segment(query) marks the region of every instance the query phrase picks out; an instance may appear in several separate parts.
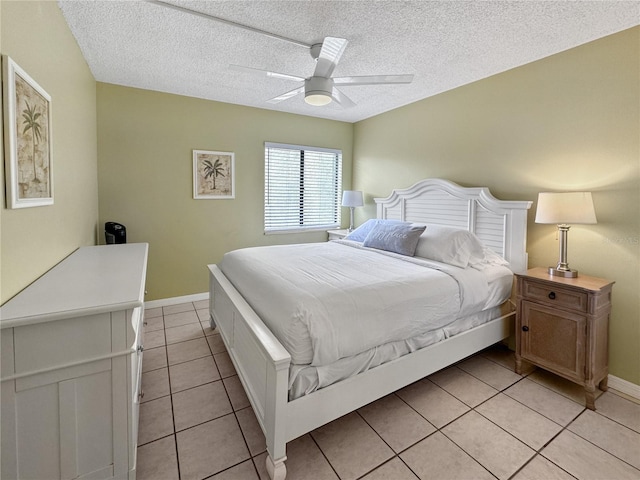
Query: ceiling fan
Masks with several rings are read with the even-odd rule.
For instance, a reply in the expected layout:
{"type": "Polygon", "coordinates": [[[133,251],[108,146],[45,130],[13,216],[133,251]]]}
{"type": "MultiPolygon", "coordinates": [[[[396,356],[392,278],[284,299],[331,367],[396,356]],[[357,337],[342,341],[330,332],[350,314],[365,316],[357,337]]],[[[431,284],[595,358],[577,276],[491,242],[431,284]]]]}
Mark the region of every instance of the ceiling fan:
{"type": "Polygon", "coordinates": [[[304,93],[305,102],[314,106],[324,106],[333,101],[345,108],[351,107],[356,104],[336,87],[345,87],[367,85],[396,84],[407,84],[412,82],[413,74],[393,75],[378,75],[335,77],[331,76],[341,57],[348,43],[346,39],[331,37],[326,37],[322,43],[311,45],[310,50],[311,55],[316,61],[316,66],[312,76],[306,78],[294,75],[280,73],[231,64],[230,68],[241,71],[260,74],[268,77],[285,79],[304,83],[305,84],[266,101],[273,104],[278,103],[304,93]]]}
{"type": "Polygon", "coordinates": [[[310,45],[303,42],[268,32],[208,14],[189,9],[163,0],[145,0],[149,3],[205,18],[222,23],[308,48],[312,57],[317,61],[312,77],[305,77],[268,71],[245,66],[229,65],[232,69],[266,76],[300,82],[305,84],[271,99],[267,103],[275,104],[304,93],[305,103],[316,106],[325,106],[333,101],[345,108],[356,106],[354,102],[336,87],[344,87],[368,85],[401,84],[407,84],[413,82],[413,74],[393,75],[378,75],[335,77],[331,76],[341,57],[348,43],[346,39],[331,37],[325,37],[323,42],[310,45]]]}

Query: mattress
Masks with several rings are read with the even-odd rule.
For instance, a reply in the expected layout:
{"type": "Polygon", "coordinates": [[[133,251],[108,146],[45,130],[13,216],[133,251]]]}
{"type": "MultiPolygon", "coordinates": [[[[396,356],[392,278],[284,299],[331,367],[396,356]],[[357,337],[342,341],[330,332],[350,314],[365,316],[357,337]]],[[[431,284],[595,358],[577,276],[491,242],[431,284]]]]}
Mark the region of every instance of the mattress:
{"type": "Polygon", "coordinates": [[[403,342],[411,348],[411,339],[446,334],[436,333],[456,320],[491,308],[508,298],[511,288],[511,271],[505,267],[496,267],[485,270],[464,269],[416,257],[409,257],[364,247],[354,242],[333,241],[324,243],[248,248],[227,253],[219,265],[224,274],[234,285],[290,354],[293,365],[330,366],[339,360],[365,354],[378,347],[403,342]],[[498,292],[489,285],[502,285],[498,292]]]}

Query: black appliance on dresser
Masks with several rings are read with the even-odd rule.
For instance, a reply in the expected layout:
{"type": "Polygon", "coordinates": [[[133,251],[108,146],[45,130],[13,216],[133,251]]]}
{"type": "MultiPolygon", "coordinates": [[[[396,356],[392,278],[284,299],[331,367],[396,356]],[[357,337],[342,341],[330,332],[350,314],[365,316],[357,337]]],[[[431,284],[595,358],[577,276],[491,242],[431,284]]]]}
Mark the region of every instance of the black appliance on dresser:
{"type": "Polygon", "coordinates": [[[105,222],[105,238],[106,244],[122,244],[126,243],[126,227],[120,223],[112,222],[105,222]]]}

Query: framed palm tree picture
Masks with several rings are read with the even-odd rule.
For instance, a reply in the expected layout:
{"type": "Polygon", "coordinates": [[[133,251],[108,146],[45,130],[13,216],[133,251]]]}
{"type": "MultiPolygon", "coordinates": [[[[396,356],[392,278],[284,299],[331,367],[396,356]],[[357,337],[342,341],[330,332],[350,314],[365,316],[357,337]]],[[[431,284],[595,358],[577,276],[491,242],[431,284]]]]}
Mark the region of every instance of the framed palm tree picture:
{"type": "Polygon", "coordinates": [[[194,199],[231,199],[235,198],[234,170],[234,153],[228,152],[193,150],[193,179],[194,199]]]}
{"type": "Polygon", "coordinates": [[[5,162],[7,205],[11,209],[49,205],[53,204],[52,147],[51,125],[52,121],[51,108],[51,98],[46,91],[8,56],[2,56],[3,87],[5,150],[5,162]]]}

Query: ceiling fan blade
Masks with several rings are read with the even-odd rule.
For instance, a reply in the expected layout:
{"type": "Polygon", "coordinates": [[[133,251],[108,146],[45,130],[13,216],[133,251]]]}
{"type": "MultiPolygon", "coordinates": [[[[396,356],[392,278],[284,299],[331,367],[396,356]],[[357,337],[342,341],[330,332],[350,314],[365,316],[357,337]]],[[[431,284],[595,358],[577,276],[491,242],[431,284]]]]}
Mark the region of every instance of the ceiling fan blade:
{"type": "Polygon", "coordinates": [[[280,95],[269,100],[267,100],[267,103],[275,104],[291,98],[299,94],[304,93],[306,87],[302,86],[293,90],[280,95]]]}
{"type": "Polygon", "coordinates": [[[367,85],[390,84],[408,84],[413,81],[414,75],[412,74],[407,74],[405,75],[381,75],[359,76],[354,76],[333,78],[335,85],[340,85],[341,87],[350,86],[367,85]]]}
{"type": "Polygon", "coordinates": [[[280,73],[249,67],[237,65],[230,65],[229,67],[230,69],[247,73],[256,74],[272,78],[276,78],[295,81],[304,81],[305,78],[293,75],[286,74],[280,73]]]}
{"type": "Polygon", "coordinates": [[[344,108],[351,108],[357,105],[351,99],[334,87],[332,91],[332,97],[335,102],[344,108]]]}
{"type": "Polygon", "coordinates": [[[317,64],[314,72],[314,76],[329,78],[340,59],[348,43],[346,39],[331,37],[326,37],[323,42],[319,55],[317,59],[317,64]]]}

